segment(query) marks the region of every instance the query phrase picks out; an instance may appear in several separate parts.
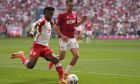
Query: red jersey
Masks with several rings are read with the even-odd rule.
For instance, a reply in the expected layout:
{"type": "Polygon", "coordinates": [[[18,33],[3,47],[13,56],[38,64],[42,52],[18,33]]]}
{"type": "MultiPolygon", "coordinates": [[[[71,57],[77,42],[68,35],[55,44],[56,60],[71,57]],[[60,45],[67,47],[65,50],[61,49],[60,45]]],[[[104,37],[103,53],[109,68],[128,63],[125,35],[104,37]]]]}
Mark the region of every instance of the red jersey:
{"type": "Polygon", "coordinates": [[[92,22],[89,20],[87,20],[86,23],[86,31],[91,31],[92,29],[92,22]]]}
{"type": "Polygon", "coordinates": [[[57,25],[60,26],[60,30],[62,33],[63,34],[68,37],[70,38],[74,38],[75,29],[75,25],[77,22],[77,13],[73,12],[69,13],[68,12],[64,12],[64,13],[59,14],[57,20],[57,25]]]}

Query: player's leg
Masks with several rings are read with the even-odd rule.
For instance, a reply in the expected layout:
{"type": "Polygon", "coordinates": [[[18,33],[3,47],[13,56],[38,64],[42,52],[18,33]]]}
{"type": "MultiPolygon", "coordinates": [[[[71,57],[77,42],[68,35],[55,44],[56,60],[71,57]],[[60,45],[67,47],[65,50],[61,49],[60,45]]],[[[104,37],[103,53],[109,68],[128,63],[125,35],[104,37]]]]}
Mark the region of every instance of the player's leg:
{"type": "Polygon", "coordinates": [[[89,31],[87,31],[86,34],[86,42],[89,43],[90,38],[89,31]]]}
{"type": "Polygon", "coordinates": [[[92,31],[87,31],[87,39],[86,37],[87,43],[91,43],[90,42],[92,38],[92,31]]]}
{"type": "MultiPolygon", "coordinates": [[[[59,39],[59,56],[58,57],[59,61],[63,60],[65,57],[65,55],[67,47],[67,43],[62,40],[63,39],[59,39]]],[[[53,63],[51,62],[47,65],[49,66],[49,69],[50,71],[53,66],[53,63]]]]}
{"type": "Polygon", "coordinates": [[[21,59],[22,62],[27,68],[32,69],[35,65],[37,61],[38,57],[37,56],[35,57],[36,56],[32,57],[32,55],[29,59],[25,58],[27,57],[25,56],[23,51],[19,51],[15,53],[14,52],[11,56],[11,59],[13,59],[17,58],[21,59]]]}
{"type": "Polygon", "coordinates": [[[25,56],[23,51],[19,51],[15,53],[12,53],[11,55],[11,59],[20,58],[23,64],[24,64],[27,59],[26,56],[25,56]]]}
{"type": "Polygon", "coordinates": [[[74,66],[77,61],[79,57],[79,48],[73,48],[72,47],[71,52],[73,56],[73,57],[70,63],[69,64],[74,66]]]}
{"type": "Polygon", "coordinates": [[[59,58],[58,58],[60,61],[64,59],[65,57],[66,51],[62,50],[59,50],[59,58]]]}
{"type": "Polygon", "coordinates": [[[79,45],[76,40],[77,39],[72,38],[74,39],[71,39],[71,41],[68,45],[68,49],[69,47],[73,56],[65,71],[65,76],[66,76],[70,75],[68,74],[77,61],[79,57],[79,45]]]}
{"type": "Polygon", "coordinates": [[[73,56],[65,71],[65,76],[68,76],[70,71],[71,71],[72,68],[76,63],[79,57],[79,49],[77,48],[73,48],[72,47],[71,52],[73,56]]]}
{"type": "Polygon", "coordinates": [[[30,51],[30,58],[29,59],[25,58],[27,57],[25,56],[23,51],[18,51],[17,53],[13,53],[11,56],[12,59],[16,58],[20,58],[23,63],[27,68],[32,69],[35,65],[37,61],[40,54],[39,54],[41,50],[41,49],[38,45],[37,47],[37,43],[35,46],[35,43],[30,51]]]}
{"type": "MultiPolygon", "coordinates": [[[[56,56],[59,60],[60,61],[64,59],[65,57],[65,55],[66,51],[59,51],[59,55],[57,56],[56,56]]],[[[49,65],[49,70],[51,70],[54,64],[53,62],[49,62],[48,67],[49,65]]]]}
{"type": "Polygon", "coordinates": [[[34,68],[34,66],[35,66],[38,59],[38,56],[30,56],[29,61],[30,62],[25,63],[25,66],[30,69],[34,68]]]}
{"type": "Polygon", "coordinates": [[[67,49],[67,46],[69,42],[65,42],[61,39],[59,39],[59,59],[60,61],[64,59],[65,58],[65,54],[67,49]]]}
{"type": "Polygon", "coordinates": [[[91,31],[90,36],[90,40],[92,40],[93,36],[93,31],[91,31]]]}
{"type": "Polygon", "coordinates": [[[58,72],[59,76],[59,83],[62,84],[66,84],[67,83],[64,79],[64,72],[63,68],[61,64],[56,56],[52,56],[54,55],[51,53],[44,56],[44,57],[48,62],[48,60],[52,62],[54,65],[55,63],[56,71],[58,72]]]}

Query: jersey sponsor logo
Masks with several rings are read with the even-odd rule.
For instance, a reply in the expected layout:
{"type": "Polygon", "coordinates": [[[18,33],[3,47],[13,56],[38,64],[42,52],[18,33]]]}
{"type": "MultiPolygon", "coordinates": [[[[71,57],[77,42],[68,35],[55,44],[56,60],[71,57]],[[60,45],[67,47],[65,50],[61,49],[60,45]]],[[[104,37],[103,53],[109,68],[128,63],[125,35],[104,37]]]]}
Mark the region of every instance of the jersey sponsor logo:
{"type": "Polygon", "coordinates": [[[77,21],[75,20],[67,20],[66,23],[69,24],[73,24],[77,21]]]}

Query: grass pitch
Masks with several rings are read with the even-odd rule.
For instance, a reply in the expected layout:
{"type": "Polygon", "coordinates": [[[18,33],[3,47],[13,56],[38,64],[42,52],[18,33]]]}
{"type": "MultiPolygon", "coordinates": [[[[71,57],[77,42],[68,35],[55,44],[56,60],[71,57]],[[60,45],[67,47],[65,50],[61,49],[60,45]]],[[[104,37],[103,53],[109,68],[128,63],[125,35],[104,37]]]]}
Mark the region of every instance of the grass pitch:
{"type": "MultiPolygon", "coordinates": [[[[87,44],[86,42],[80,43],[80,57],[75,67],[73,68],[71,73],[76,74],[79,78],[79,83],[77,84],[140,84],[140,39],[129,40],[125,39],[93,39],[91,43],[87,44]]],[[[39,59],[34,69],[30,70],[25,67],[20,61],[19,59],[10,60],[10,54],[19,50],[23,50],[24,51],[26,56],[28,57],[30,48],[32,44],[33,39],[31,38],[0,38],[0,84],[58,84],[58,76],[54,67],[50,72],[48,69],[48,62],[47,62],[42,58],[39,59]]],[[[57,39],[52,38],[50,42],[50,46],[54,51],[56,55],[58,52],[58,44],[57,39]]],[[[66,57],[62,62],[62,63],[65,69],[67,65],[70,60],[72,54],[68,51],[66,55],[66,57]]]]}

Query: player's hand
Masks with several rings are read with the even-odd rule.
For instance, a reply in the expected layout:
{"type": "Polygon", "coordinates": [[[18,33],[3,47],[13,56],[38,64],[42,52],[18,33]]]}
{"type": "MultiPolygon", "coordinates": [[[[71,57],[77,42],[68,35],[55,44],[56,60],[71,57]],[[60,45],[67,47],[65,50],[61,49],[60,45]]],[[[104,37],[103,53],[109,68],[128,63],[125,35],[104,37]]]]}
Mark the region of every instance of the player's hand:
{"type": "Polygon", "coordinates": [[[54,20],[51,20],[50,22],[52,28],[55,24],[54,20]]]}
{"type": "Polygon", "coordinates": [[[83,16],[82,17],[82,21],[85,22],[86,21],[88,17],[85,15],[83,16]]]}
{"type": "Polygon", "coordinates": [[[61,37],[64,42],[67,42],[69,38],[67,36],[63,36],[61,37]]]}
{"type": "Polygon", "coordinates": [[[34,38],[34,34],[32,33],[30,33],[29,36],[33,38],[34,38]]]}

